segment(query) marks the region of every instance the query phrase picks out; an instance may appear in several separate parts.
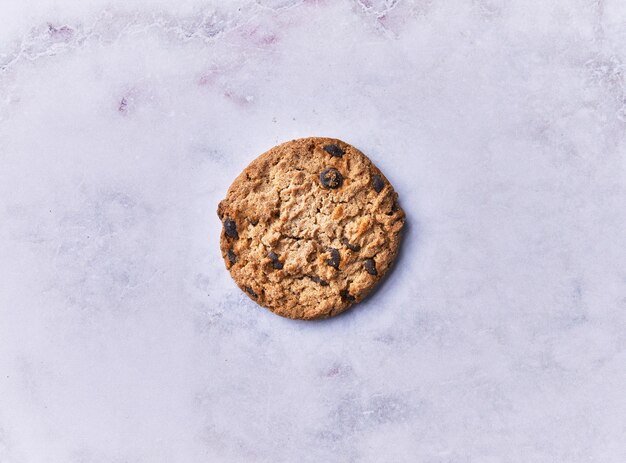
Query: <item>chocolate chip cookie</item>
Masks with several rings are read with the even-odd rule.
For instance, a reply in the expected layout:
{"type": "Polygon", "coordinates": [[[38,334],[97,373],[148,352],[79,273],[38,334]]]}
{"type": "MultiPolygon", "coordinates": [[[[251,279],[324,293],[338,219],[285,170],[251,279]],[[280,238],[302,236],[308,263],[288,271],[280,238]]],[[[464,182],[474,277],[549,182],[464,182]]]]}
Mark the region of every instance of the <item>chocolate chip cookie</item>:
{"type": "Polygon", "coordinates": [[[397,201],[397,195],[389,181],[363,153],[341,140],[326,138],[303,138],[276,146],[254,160],[234,181],[218,207],[218,216],[222,222],[221,249],[225,263],[236,283],[252,299],[281,316],[299,319],[315,319],[336,315],[364,298],[389,269],[398,251],[405,216],[397,201]]]}

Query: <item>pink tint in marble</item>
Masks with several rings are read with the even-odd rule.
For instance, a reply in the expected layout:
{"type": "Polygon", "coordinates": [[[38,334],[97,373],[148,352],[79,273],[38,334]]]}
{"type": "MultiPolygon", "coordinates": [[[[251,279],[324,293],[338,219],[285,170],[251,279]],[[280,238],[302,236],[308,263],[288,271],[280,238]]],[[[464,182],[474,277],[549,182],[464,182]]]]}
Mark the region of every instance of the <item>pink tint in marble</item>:
{"type": "Polygon", "coordinates": [[[68,42],[74,35],[75,31],[70,27],[66,25],[59,26],[55,26],[49,22],[48,27],[48,33],[53,40],[59,42],[68,42]]]}

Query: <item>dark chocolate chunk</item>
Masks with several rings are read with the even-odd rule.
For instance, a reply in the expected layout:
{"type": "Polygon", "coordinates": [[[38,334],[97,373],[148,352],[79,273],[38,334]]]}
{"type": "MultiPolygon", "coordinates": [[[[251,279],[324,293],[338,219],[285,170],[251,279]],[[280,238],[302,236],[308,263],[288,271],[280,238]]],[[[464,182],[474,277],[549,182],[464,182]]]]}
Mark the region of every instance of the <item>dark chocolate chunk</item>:
{"type": "Polygon", "coordinates": [[[231,264],[235,264],[236,263],[238,258],[237,256],[232,249],[231,247],[227,252],[227,256],[231,264]]]}
{"type": "Polygon", "coordinates": [[[343,183],[343,178],[341,174],[337,169],[333,168],[326,168],[321,172],[319,176],[321,184],[326,188],[335,189],[341,187],[343,183]]]}
{"type": "Polygon", "coordinates": [[[280,262],[279,257],[275,252],[271,251],[268,254],[268,258],[272,261],[272,265],[274,269],[280,270],[283,268],[283,264],[280,262]]]}
{"type": "Polygon", "coordinates": [[[353,302],[357,299],[346,290],[345,289],[340,291],[340,296],[344,299],[348,301],[353,302]]]}
{"type": "Polygon", "coordinates": [[[250,287],[249,286],[245,286],[244,288],[246,292],[252,296],[252,297],[257,298],[258,298],[258,294],[250,287]]]}
{"type": "Polygon", "coordinates": [[[328,286],[328,282],[325,282],[327,281],[321,279],[319,276],[315,275],[308,276],[312,281],[321,285],[322,286],[328,286]]]}
{"type": "Polygon", "coordinates": [[[237,239],[239,238],[238,232],[237,230],[235,221],[227,217],[224,221],[223,223],[225,234],[229,237],[237,239]]]}
{"type": "Polygon", "coordinates": [[[256,219],[249,219],[249,222],[254,226],[256,226],[258,224],[258,220],[256,219]]]}
{"type": "Polygon", "coordinates": [[[380,193],[384,187],[385,183],[383,179],[380,175],[373,175],[372,178],[372,186],[376,193],[380,193]]]}
{"type": "Polygon", "coordinates": [[[371,258],[367,258],[364,262],[364,267],[367,272],[371,275],[377,275],[377,272],[375,260],[371,258]]]}
{"type": "Polygon", "coordinates": [[[356,252],[360,251],[361,247],[360,245],[351,244],[348,240],[347,238],[343,237],[341,240],[342,244],[348,248],[350,250],[356,252]]]}
{"type": "Polygon", "coordinates": [[[328,248],[327,250],[330,254],[330,258],[326,260],[327,265],[328,265],[336,269],[339,269],[340,258],[340,254],[338,250],[334,248],[328,248]]]}
{"type": "Polygon", "coordinates": [[[330,145],[325,145],[323,149],[330,154],[335,157],[341,157],[344,155],[344,151],[338,146],[334,144],[328,144],[330,145]]]}

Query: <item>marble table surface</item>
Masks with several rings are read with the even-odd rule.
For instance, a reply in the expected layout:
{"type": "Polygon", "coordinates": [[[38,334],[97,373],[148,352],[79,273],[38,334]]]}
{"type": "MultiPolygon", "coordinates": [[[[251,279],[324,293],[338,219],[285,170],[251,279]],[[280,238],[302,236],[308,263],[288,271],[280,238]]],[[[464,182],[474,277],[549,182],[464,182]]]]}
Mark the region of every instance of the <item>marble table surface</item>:
{"type": "Polygon", "coordinates": [[[0,5],[0,463],[409,462],[443,463],[626,462],[626,3],[621,0],[234,0],[230,1],[4,0],[0,5]],[[256,156],[278,142],[309,135],[338,136],[365,151],[395,184],[409,220],[397,267],[378,292],[354,310],[326,322],[298,322],[280,318],[253,304],[232,282],[219,255],[216,207],[233,178],[256,156]]]}

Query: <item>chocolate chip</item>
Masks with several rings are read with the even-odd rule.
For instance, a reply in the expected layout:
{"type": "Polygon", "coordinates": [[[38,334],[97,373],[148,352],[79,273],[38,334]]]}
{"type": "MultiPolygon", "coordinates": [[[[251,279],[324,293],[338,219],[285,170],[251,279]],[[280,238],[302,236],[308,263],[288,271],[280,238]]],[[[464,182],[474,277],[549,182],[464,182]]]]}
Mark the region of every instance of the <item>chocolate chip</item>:
{"type": "Polygon", "coordinates": [[[367,272],[371,275],[377,275],[376,263],[375,263],[374,259],[370,258],[366,258],[364,262],[364,267],[367,272]]]}
{"type": "Polygon", "coordinates": [[[244,290],[253,297],[256,298],[258,298],[258,294],[250,287],[245,285],[244,290]]]}
{"type": "Polygon", "coordinates": [[[342,244],[348,248],[350,250],[356,252],[360,251],[361,247],[360,245],[351,244],[348,240],[347,238],[343,237],[341,240],[342,244]]]}
{"type": "Polygon", "coordinates": [[[327,281],[321,279],[319,276],[315,275],[308,276],[312,281],[321,285],[322,286],[328,286],[328,282],[325,282],[327,281]]]}
{"type": "Polygon", "coordinates": [[[280,262],[279,257],[275,252],[271,251],[268,253],[268,257],[272,262],[272,264],[273,268],[279,270],[283,269],[283,264],[280,262]]]}
{"type": "Polygon", "coordinates": [[[239,238],[238,232],[237,230],[235,221],[227,217],[224,221],[223,223],[225,234],[229,237],[237,239],[239,238]]]}
{"type": "Polygon", "coordinates": [[[330,154],[335,157],[341,157],[344,155],[344,151],[338,146],[334,144],[324,145],[323,149],[330,154]]]}
{"type": "Polygon", "coordinates": [[[256,219],[249,219],[250,223],[254,226],[256,226],[258,224],[258,220],[256,219]]]}
{"type": "Polygon", "coordinates": [[[334,248],[328,248],[327,250],[330,254],[330,258],[326,260],[327,265],[328,265],[336,269],[339,269],[340,258],[340,254],[338,250],[334,248]]]}
{"type": "Polygon", "coordinates": [[[237,256],[232,249],[228,249],[227,254],[227,256],[231,264],[235,264],[236,263],[238,258],[237,256]]]}
{"type": "Polygon", "coordinates": [[[378,175],[373,175],[372,178],[372,186],[376,193],[380,193],[384,187],[385,183],[382,177],[378,175]]]}
{"type": "Polygon", "coordinates": [[[341,290],[340,293],[341,298],[342,298],[348,301],[353,302],[357,299],[346,290],[341,290]]]}
{"type": "Polygon", "coordinates": [[[335,189],[341,187],[343,183],[343,178],[341,174],[337,169],[333,168],[326,168],[321,172],[319,176],[321,184],[326,188],[335,189]]]}

